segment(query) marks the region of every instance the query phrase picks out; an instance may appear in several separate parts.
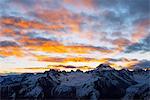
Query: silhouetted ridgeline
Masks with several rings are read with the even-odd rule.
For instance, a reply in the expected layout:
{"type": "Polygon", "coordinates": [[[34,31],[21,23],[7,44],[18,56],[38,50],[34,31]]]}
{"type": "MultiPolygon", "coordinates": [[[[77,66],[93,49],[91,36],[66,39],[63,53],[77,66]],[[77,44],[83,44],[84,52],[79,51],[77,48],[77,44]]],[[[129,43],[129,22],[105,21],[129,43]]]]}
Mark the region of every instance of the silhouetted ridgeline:
{"type": "Polygon", "coordinates": [[[79,70],[74,72],[75,71],[69,72],[52,70],[44,72],[45,73],[36,73],[38,74],[27,73],[18,75],[14,75],[0,76],[0,99],[53,99],[104,99],[118,99],[122,98],[124,100],[141,99],[148,100],[150,97],[150,71],[148,70],[144,70],[140,69],[138,70],[130,71],[126,69],[118,70],[112,69],[109,65],[101,64],[95,69],[90,71],[84,72],[83,72],[79,70]]]}

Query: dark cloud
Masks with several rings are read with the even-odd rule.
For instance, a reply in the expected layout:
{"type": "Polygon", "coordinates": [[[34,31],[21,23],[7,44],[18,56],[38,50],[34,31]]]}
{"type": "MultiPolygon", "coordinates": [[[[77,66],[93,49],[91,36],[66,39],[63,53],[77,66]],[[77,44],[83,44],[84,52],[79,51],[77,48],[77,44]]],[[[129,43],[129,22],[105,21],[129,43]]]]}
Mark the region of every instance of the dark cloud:
{"type": "Polygon", "coordinates": [[[15,42],[11,41],[1,41],[0,43],[0,47],[6,47],[10,46],[15,47],[19,45],[15,42]]]}
{"type": "Polygon", "coordinates": [[[77,68],[74,66],[64,66],[64,68],[77,68]]]}
{"type": "Polygon", "coordinates": [[[123,23],[123,17],[121,15],[117,15],[114,11],[106,10],[107,11],[103,12],[103,16],[107,22],[108,21],[114,23],[119,23],[119,24],[123,23]]]}
{"type": "Polygon", "coordinates": [[[123,38],[119,38],[114,40],[113,39],[112,43],[119,46],[126,46],[130,44],[131,42],[127,39],[123,38]]]}
{"type": "MultiPolygon", "coordinates": [[[[117,26],[120,24],[120,25],[124,24],[128,24],[129,19],[132,24],[136,24],[136,22],[138,22],[142,20],[149,19],[150,17],[150,13],[149,15],[150,9],[150,1],[148,0],[135,0],[137,1],[131,0],[95,0],[95,7],[96,5],[98,9],[104,11],[104,13],[100,16],[100,20],[103,16],[106,24],[106,22],[111,23],[116,23],[114,22],[120,23],[117,26]]],[[[115,24],[114,26],[116,26],[115,24]]]]}
{"type": "Polygon", "coordinates": [[[148,15],[150,8],[150,1],[148,0],[135,0],[137,1],[130,0],[126,0],[126,4],[129,4],[130,14],[134,14],[140,12],[140,13],[144,13],[144,14],[148,15]]]}
{"type": "Polygon", "coordinates": [[[109,58],[109,61],[113,62],[126,61],[126,62],[133,61],[139,61],[137,59],[133,59],[121,58],[116,59],[112,58],[109,58]]]}
{"type": "Polygon", "coordinates": [[[149,6],[150,2],[149,4],[150,1],[148,0],[135,0],[137,1],[131,0],[95,0],[95,3],[97,7],[108,7],[114,9],[118,10],[116,9],[119,8],[118,11],[120,10],[124,10],[120,8],[124,8],[128,9],[128,10],[130,14],[143,13],[147,13],[148,14],[150,7],[149,6]]]}
{"type": "Polygon", "coordinates": [[[148,60],[143,60],[141,61],[135,65],[134,66],[135,69],[140,68],[150,68],[150,61],[148,60]]]}
{"type": "Polygon", "coordinates": [[[132,44],[132,45],[127,47],[126,52],[130,52],[139,51],[150,51],[150,35],[148,35],[148,36],[141,40],[140,42],[132,44]]]}
{"type": "Polygon", "coordinates": [[[125,33],[124,35],[123,32],[119,31],[115,31],[117,32],[114,32],[110,35],[117,37],[125,37],[125,33]]]}
{"type": "Polygon", "coordinates": [[[31,6],[30,7],[35,5],[37,1],[35,0],[20,0],[22,1],[18,0],[14,0],[13,2],[23,4],[27,6],[31,6]]]}

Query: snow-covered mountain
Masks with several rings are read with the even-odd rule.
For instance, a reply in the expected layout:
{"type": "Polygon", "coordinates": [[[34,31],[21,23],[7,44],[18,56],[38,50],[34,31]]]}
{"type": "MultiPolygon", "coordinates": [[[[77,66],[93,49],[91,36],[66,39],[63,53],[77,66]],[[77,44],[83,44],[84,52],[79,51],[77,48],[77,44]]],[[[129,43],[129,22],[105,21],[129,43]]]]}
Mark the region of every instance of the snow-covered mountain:
{"type": "Polygon", "coordinates": [[[125,100],[140,99],[148,100],[150,97],[150,71],[148,70],[140,70],[130,71],[126,69],[118,70],[113,69],[108,65],[102,64],[95,68],[96,69],[90,71],[84,72],[78,70],[78,71],[67,72],[63,71],[50,70],[43,73],[35,73],[37,74],[30,73],[26,73],[18,75],[14,75],[0,76],[0,99],[32,99],[30,98],[37,99],[89,99],[93,100],[100,99],[121,99],[125,100]]]}

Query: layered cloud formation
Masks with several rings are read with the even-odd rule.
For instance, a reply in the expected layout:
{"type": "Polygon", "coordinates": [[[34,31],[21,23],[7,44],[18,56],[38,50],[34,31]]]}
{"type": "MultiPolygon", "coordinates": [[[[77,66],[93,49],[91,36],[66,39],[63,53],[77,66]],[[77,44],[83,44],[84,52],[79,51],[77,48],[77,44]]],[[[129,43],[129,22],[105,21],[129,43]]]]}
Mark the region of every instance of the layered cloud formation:
{"type": "Polygon", "coordinates": [[[133,65],[139,64],[140,62],[143,63],[143,60],[150,60],[150,50],[149,46],[150,40],[150,15],[149,0],[135,0],[137,1],[129,0],[38,0],[1,0],[0,3],[1,8],[0,11],[0,66],[3,69],[2,72],[7,71],[9,72],[8,68],[17,68],[46,67],[51,64],[56,65],[70,65],[83,66],[87,65],[93,68],[97,66],[100,63],[108,63],[115,66],[121,66],[130,68],[133,65]]]}

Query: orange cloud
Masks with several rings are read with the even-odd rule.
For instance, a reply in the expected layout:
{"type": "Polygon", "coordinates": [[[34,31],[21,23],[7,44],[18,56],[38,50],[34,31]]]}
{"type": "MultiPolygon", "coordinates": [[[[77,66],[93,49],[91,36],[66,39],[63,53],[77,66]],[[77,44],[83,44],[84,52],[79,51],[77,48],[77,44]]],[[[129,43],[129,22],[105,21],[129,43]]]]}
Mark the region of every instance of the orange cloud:
{"type": "Polygon", "coordinates": [[[62,45],[56,41],[48,40],[40,38],[31,38],[27,36],[24,36],[22,37],[19,39],[18,38],[18,42],[25,46],[26,47],[31,47],[29,48],[35,47],[36,47],[36,46],[40,48],[40,47],[49,46],[54,46],[55,44],[55,46],[59,45],[57,46],[62,45]]]}
{"type": "Polygon", "coordinates": [[[0,21],[2,26],[9,25],[9,26],[13,26],[17,28],[26,29],[38,29],[53,30],[57,30],[62,29],[65,27],[62,25],[57,25],[59,24],[55,25],[57,24],[50,25],[43,23],[42,23],[35,21],[31,21],[17,18],[13,18],[12,17],[8,18],[1,18],[0,21]]]}
{"type": "Polygon", "coordinates": [[[131,59],[123,58],[119,61],[117,62],[113,62],[109,65],[111,65],[115,68],[120,69],[124,68],[133,69],[133,65],[137,64],[138,62],[139,64],[139,61],[135,59],[131,59]]]}
{"type": "Polygon", "coordinates": [[[56,10],[41,10],[38,12],[37,13],[37,17],[43,20],[44,21],[51,23],[55,25],[55,24],[59,26],[60,28],[61,26],[61,25],[66,28],[68,28],[73,32],[80,32],[80,26],[79,26],[82,20],[82,17],[78,14],[73,14],[73,13],[69,11],[64,8],[60,8],[56,10]]]}
{"type": "Polygon", "coordinates": [[[104,58],[98,59],[94,58],[80,57],[69,57],[61,58],[51,57],[45,56],[39,55],[41,56],[37,55],[33,55],[40,61],[53,62],[55,62],[63,64],[70,62],[82,62],[80,63],[88,62],[92,62],[90,63],[95,62],[104,63],[109,62],[110,58],[104,58]]]}
{"type": "Polygon", "coordinates": [[[130,61],[128,62],[127,62],[123,65],[125,66],[129,69],[133,69],[135,67],[133,66],[139,63],[139,61],[130,61]]]}
{"type": "Polygon", "coordinates": [[[74,70],[75,72],[78,68],[79,69],[83,71],[86,71],[94,69],[89,66],[80,66],[76,67],[78,66],[65,65],[50,65],[46,68],[59,70],[64,71],[62,70],[69,71],[74,70]]]}
{"type": "Polygon", "coordinates": [[[2,27],[1,31],[0,32],[0,36],[3,37],[12,36],[12,37],[17,35],[17,32],[10,28],[2,27]]]}
{"type": "Polygon", "coordinates": [[[30,50],[36,51],[40,51],[50,53],[78,53],[82,54],[89,53],[92,51],[94,52],[95,51],[102,53],[112,53],[115,51],[99,47],[88,46],[80,45],[82,46],[74,45],[70,46],[66,46],[60,43],[60,42],[49,40],[44,39],[40,38],[30,38],[27,36],[23,36],[25,37],[21,37],[23,38],[16,40],[20,43],[26,48],[30,50]]]}
{"type": "Polygon", "coordinates": [[[146,31],[148,30],[146,29],[149,29],[150,24],[150,20],[148,19],[149,20],[145,20],[137,24],[135,28],[136,31],[132,34],[132,40],[135,42],[137,42],[144,37],[150,33],[146,31]]]}
{"type": "Polygon", "coordinates": [[[16,56],[20,57],[24,56],[24,52],[22,51],[20,47],[14,47],[8,46],[10,47],[0,47],[0,55],[3,56],[7,56],[5,57],[10,56],[16,56]]]}
{"type": "Polygon", "coordinates": [[[46,67],[40,67],[26,68],[19,68],[11,69],[13,73],[14,72],[20,73],[27,72],[31,73],[34,72],[42,72],[50,70],[50,69],[59,70],[64,71],[62,70],[68,71],[72,71],[70,70],[77,71],[75,70],[79,69],[83,71],[86,71],[94,69],[88,66],[83,66],[77,67],[69,65],[65,66],[66,65],[49,65],[46,67]]]}
{"type": "Polygon", "coordinates": [[[71,46],[57,45],[51,45],[51,43],[48,43],[38,46],[33,45],[35,46],[27,46],[27,48],[37,51],[41,51],[51,53],[78,53],[83,54],[90,53],[92,50],[94,52],[95,51],[103,53],[111,53],[114,51],[110,50],[104,50],[100,48],[91,47],[81,46],[71,46]]]}
{"type": "Polygon", "coordinates": [[[96,60],[93,58],[86,58],[80,57],[76,57],[74,58],[68,58],[64,59],[64,62],[69,62],[67,61],[76,62],[84,62],[96,60]]]}
{"type": "Polygon", "coordinates": [[[45,56],[39,55],[35,55],[36,58],[40,61],[53,62],[63,62],[64,60],[64,58],[57,58],[45,56]]]}
{"type": "Polygon", "coordinates": [[[122,47],[130,45],[132,43],[127,39],[123,38],[119,38],[119,39],[114,40],[113,43],[114,44],[118,46],[121,46],[122,47]]]}

